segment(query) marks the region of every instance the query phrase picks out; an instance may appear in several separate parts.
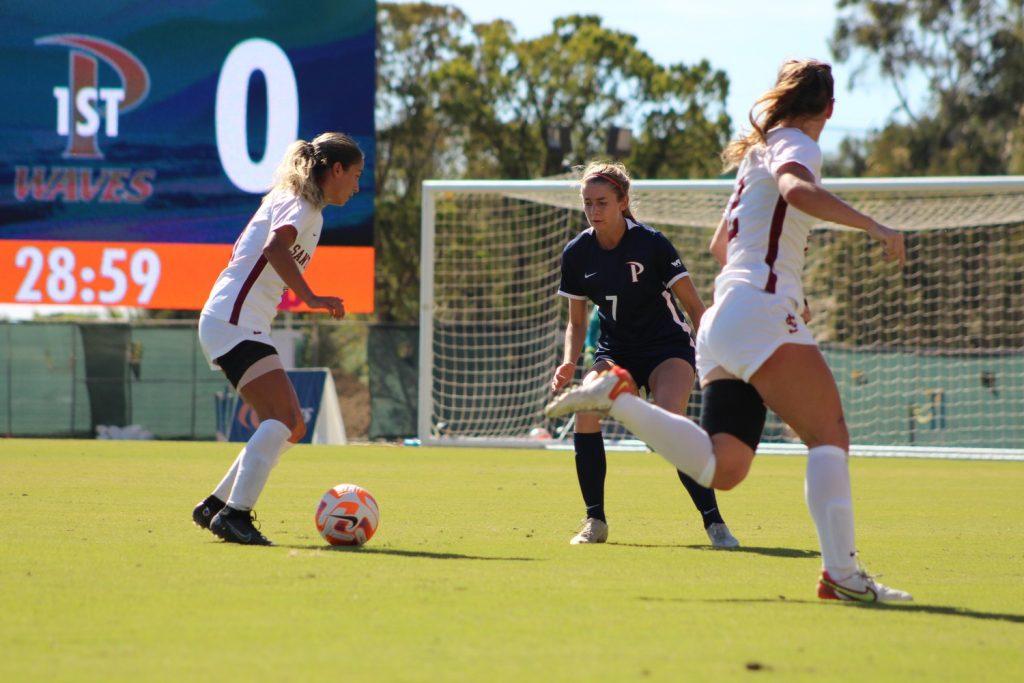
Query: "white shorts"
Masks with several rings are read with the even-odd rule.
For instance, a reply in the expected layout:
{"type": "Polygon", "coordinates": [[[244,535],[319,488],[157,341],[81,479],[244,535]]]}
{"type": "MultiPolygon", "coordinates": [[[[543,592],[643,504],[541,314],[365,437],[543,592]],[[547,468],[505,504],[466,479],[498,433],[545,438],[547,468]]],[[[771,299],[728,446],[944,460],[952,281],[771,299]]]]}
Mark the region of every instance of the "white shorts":
{"type": "Polygon", "coordinates": [[[706,311],[701,320],[696,339],[696,368],[699,376],[704,377],[717,366],[746,382],[780,346],[787,343],[817,346],[813,336],[790,298],[768,293],[752,286],[734,285],[706,311]]]}
{"type": "Polygon", "coordinates": [[[243,341],[249,340],[274,346],[269,329],[263,330],[240,326],[206,315],[201,315],[199,320],[198,329],[200,344],[207,361],[212,369],[220,369],[215,361],[243,341]]]}

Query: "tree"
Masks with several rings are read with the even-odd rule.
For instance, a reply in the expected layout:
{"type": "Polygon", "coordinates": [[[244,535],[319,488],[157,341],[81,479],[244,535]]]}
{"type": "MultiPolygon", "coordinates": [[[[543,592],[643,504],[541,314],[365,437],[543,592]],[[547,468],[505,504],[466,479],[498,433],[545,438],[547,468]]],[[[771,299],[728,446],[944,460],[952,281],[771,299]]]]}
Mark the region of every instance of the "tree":
{"type": "Polygon", "coordinates": [[[1024,0],[838,0],[839,15],[831,43],[833,53],[840,62],[853,61],[856,56],[862,56],[854,75],[873,64],[895,90],[906,122],[892,122],[867,139],[861,148],[854,144],[843,150],[854,157],[846,171],[862,170],[869,175],[986,174],[1017,173],[1024,169],[1024,120],[1021,107],[1024,97],[1024,0]],[[916,110],[907,97],[907,80],[921,76],[927,81],[931,97],[922,110],[916,110]]]}
{"type": "Polygon", "coordinates": [[[637,141],[627,162],[640,177],[710,177],[719,172],[718,154],[731,132],[725,105],[729,79],[708,64],[661,66],[637,46],[637,37],[605,27],[599,17],[574,15],[554,20],[551,32],[529,40],[519,40],[511,23],[499,21],[471,25],[459,10],[450,6],[381,3],[378,16],[377,169],[377,307],[380,320],[415,321],[417,307],[421,182],[440,177],[528,178],[561,174],[569,167],[606,154],[606,138],[610,124],[638,130],[637,141]],[[569,131],[569,149],[547,144],[551,129],[569,131]]]}
{"type": "Polygon", "coordinates": [[[683,64],[661,66],[637,46],[637,37],[602,26],[600,17],[574,15],[554,20],[551,32],[530,40],[517,41],[511,24],[501,21],[477,25],[473,31],[474,39],[435,75],[442,109],[462,138],[467,173],[480,177],[518,178],[555,175],[595,157],[606,156],[606,136],[610,125],[641,129],[629,163],[640,176],[705,176],[718,174],[718,153],[730,134],[730,122],[724,110],[729,81],[723,72],[714,70],[705,61],[691,68],[683,64]],[[570,132],[568,150],[547,143],[548,132],[565,128],[570,132]]]}
{"type": "Polygon", "coordinates": [[[455,7],[420,4],[381,4],[378,9],[377,36],[377,82],[376,111],[377,137],[375,179],[377,195],[375,213],[376,284],[375,288],[377,316],[382,321],[415,321],[418,308],[419,214],[421,184],[424,180],[449,175],[452,146],[445,121],[439,117],[437,96],[433,89],[433,74],[454,56],[461,43],[461,34],[469,27],[465,16],[455,7]]]}

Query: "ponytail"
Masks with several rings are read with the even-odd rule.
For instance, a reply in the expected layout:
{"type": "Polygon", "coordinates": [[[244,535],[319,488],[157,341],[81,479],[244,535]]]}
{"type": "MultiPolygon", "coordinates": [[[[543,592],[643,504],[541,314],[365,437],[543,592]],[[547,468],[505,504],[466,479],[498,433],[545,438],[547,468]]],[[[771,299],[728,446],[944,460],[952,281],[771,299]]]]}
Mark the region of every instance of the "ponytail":
{"type": "Polygon", "coordinates": [[[767,144],[767,134],[781,122],[793,118],[822,114],[834,97],[834,82],[830,64],[813,59],[793,59],[785,61],[780,68],[775,86],[763,94],[755,103],[748,116],[752,131],[730,142],[721,154],[725,171],[737,167],[752,147],[767,144]]]}

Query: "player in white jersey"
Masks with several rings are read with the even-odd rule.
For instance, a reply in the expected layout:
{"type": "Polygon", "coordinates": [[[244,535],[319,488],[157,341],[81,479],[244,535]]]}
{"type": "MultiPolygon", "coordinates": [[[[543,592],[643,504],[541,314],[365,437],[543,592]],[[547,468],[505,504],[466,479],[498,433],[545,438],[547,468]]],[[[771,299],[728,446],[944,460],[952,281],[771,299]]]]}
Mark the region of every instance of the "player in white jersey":
{"type": "Polygon", "coordinates": [[[357,192],[364,156],[355,141],[341,133],[323,133],[310,142],[299,140],[290,146],[275,175],[275,184],[234,245],[229,263],[218,278],[200,315],[199,334],[202,350],[212,365],[220,368],[261,422],[214,492],[194,508],[193,521],[228,542],[265,545],[271,544],[252,523],[252,510],[270,474],[285,449],[303,438],[306,429],[297,397],[270,337],[271,325],[286,287],[310,308],[326,310],[336,320],[346,314],[341,298],[315,295],[303,276],[317,245],[323,224],[322,209],[329,204],[342,206],[357,192]]]}
{"type": "Polygon", "coordinates": [[[848,461],[849,437],[835,380],[800,314],[803,303],[801,276],[808,233],[816,222],[827,221],[859,229],[883,244],[885,260],[904,260],[903,236],[850,206],[820,186],[821,156],[817,141],[834,108],[831,66],[816,60],[789,60],[781,66],[776,85],[758,100],[750,117],[754,132],[730,143],[723,155],[727,168],[739,166],[735,189],[709,249],[724,268],[716,280],[714,303],[704,315],[697,337],[697,366],[703,392],[701,426],[637,399],[630,375],[618,368],[554,400],[545,411],[552,416],[580,410],[606,410],[675,466],[704,485],[728,491],[744,479],[750,469],[765,421],[765,403],[793,428],[809,448],[805,487],[807,503],[818,533],[824,567],[817,586],[819,598],[870,602],[911,600],[909,594],[880,584],[859,567],[856,556],[848,461]]]}

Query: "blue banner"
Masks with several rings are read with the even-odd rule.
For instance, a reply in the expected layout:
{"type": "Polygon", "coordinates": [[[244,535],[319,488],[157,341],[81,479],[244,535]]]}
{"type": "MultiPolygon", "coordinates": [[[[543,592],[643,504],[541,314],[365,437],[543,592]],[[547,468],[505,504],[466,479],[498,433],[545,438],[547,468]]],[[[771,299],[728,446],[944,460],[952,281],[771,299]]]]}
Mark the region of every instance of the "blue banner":
{"type": "MultiPolygon", "coordinates": [[[[320,413],[327,370],[315,369],[313,370],[289,370],[287,374],[292,383],[298,397],[303,419],[306,425],[306,432],[300,443],[311,444],[320,413]]],[[[247,442],[258,427],[260,422],[253,409],[239,399],[230,426],[229,441],[238,442],[247,442]]]]}

